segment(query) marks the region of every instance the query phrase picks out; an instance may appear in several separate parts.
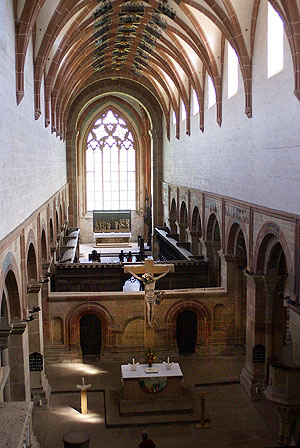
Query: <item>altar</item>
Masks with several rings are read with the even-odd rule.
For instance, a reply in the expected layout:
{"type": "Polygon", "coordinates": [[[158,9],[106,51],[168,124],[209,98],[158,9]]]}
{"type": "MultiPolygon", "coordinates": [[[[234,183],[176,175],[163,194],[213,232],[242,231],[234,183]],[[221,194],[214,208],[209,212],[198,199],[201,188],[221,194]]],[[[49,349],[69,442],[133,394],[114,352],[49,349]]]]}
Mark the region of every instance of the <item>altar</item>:
{"type": "Polygon", "coordinates": [[[113,246],[128,246],[131,236],[131,211],[129,210],[106,211],[102,210],[93,210],[93,229],[96,246],[108,247],[113,246]]]}
{"type": "Polygon", "coordinates": [[[151,366],[154,372],[147,373],[148,365],[146,364],[140,364],[136,366],[136,370],[131,370],[131,365],[121,365],[122,397],[126,400],[157,400],[157,398],[172,398],[175,396],[180,396],[182,392],[183,375],[178,363],[171,363],[171,369],[167,369],[167,363],[156,363],[151,366]]]}
{"type": "Polygon", "coordinates": [[[171,369],[167,368],[167,363],[156,363],[152,365],[152,371],[147,374],[148,364],[136,365],[136,370],[132,370],[131,365],[121,365],[121,377],[122,387],[119,393],[118,407],[121,416],[156,414],[184,414],[193,412],[193,401],[189,389],[183,388],[183,374],[178,363],[171,363],[171,369]]]}
{"type": "Polygon", "coordinates": [[[130,239],[131,237],[131,232],[124,232],[120,233],[112,232],[94,232],[94,236],[96,244],[94,245],[97,247],[106,247],[104,246],[111,247],[111,246],[122,247],[129,246],[130,239]]]}

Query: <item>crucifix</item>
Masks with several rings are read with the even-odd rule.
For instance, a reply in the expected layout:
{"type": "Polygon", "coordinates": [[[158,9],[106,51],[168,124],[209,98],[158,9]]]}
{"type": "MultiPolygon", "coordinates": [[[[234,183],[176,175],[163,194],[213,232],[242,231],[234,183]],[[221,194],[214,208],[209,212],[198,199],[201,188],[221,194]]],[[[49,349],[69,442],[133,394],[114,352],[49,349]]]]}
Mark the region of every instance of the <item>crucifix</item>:
{"type": "Polygon", "coordinates": [[[127,272],[144,284],[145,294],[145,349],[153,348],[154,342],[154,331],[153,326],[155,305],[157,302],[157,298],[155,295],[155,285],[156,281],[168,274],[170,272],[174,272],[174,264],[154,264],[153,259],[146,259],[144,264],[124,266],[124,272],[127,272]],[[159,274],[156,277],[155,274],[159,274]]]}

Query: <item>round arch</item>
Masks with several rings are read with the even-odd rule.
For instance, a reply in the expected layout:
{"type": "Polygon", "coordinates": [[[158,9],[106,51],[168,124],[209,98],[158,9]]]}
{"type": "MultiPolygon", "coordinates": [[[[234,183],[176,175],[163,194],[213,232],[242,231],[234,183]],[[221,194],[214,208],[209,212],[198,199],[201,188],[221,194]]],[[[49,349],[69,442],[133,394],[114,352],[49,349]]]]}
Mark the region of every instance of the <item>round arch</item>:
{"type": "Polygon", "coordinates": [[[202,227],[201,218],[198,206],[194,206],[192,214],[192,224],[191,222],[192,231],[195,232],[199,233],[201,237],[202,231],[202,227]]]}
{"type": "Polygon", "coordinates": [[[257,237],[257,245],[254,252],[254,268],[256,273],[264,276],[265,290],[262,297],[259,294],[256,298],[256,303],[263,302],[257,306],[265,307],[266,324],[271,325],[271,330],[266,337],[265,341],[266,349],[266,357],[275,356],[281,363],[292,345],[284,344],[285,339],[289,339],[289,327],[287,309],[279,297],[293,294],[293,269],[290,262],[290,253],[284,236],[280,228],[276,223],[268,222],[263,225],[257,237]]]}
{"type": "Polygon", "coordinates": [[[80,321],[82,317],[86,314],[93,314],[100,320],[101,324],[101,334],[102,346],[101,351],[109,350],[113,346],[115,342],[112,336],[112,329],[114,326],[114,322],[112,317],[108,310],[103,306],[99,304],[95,303],[85,303],[79,305],[69,312],[66,319],[65,324],[65,331],[67,343],[70,349],[77,352],[81,352],[80,345],[80,321]]]}
{"type": "Polygon", "coordinates": [[[275,223],[270,221],[263,224],[259,232],[256,240],[253,261],[253,266],[256,273],[265,273],[265,264],[266,260],[265,256],[268,250],[270,250],[270,243],[272,247],[276,240],[279,242],[282,248],[285,258],[289,277],[293,277],[293,269],[291,261],[291,256],[286,239],[282,231],[279,226],[275,223]]]}
{"type": "Polygon", "coordinates": [[[8,301],[8,304],[10,312],[10,317],[11,321],[20,321],[22,316],[21,315],[21,308],[19,292],[18,286],[14,271],[10,269],[7,273],[6,275],[4,289],[6,290],[7,294],[6,300],[8,301]]]}
{"type": "Polygon", "coordinates": [[[219,253],[218,253],[221,247],[221,235],[219,222],[217,217],[215,213],[211,213],[209,217],[207,222],[206,233],[206,243],[205,241],[206,249],[206,254],[209,261],[209,278],[210,286],[221,286],[221,263],[219,253]]]}
{"type": "Polygon", "coordinates": [[[199,351],[200,346],[207,345],[209,337],[212,333],[212,315],[207,306],[202,303],[195,300],[182,301],[180,300],[171,306],[165,316],[164,320],[167,325],[168,329],[168,339],[171,343],[173,347],[177,347],[176,335],[177,321],[180,314],[185,311],[190,311],[194,312],[197,318],[197,336],[195,352],[199,351]]]}
{"type": "Polygon", "coordinates": [[[15,259],[13,253],[9,251],[6,255],[2,265],[2,269],[0,271],[0,290],[1,298],[5,290],[6,298],[8,300],[10,312],[10,319],[19,321],[23,318],[23,314],[24,310],[22,308],[21,298],[19,294],[21,290],[19,279],[19,274],[17,264],[15,259]]]}
{"type": "Polygon", "coordinates": [[[54,242],[54,233],[53,222],[52,217],[50,217],[49,222],[49,234],[50,240],[50,244],[53,248],[54,242]]]}
{"type": "Polygon", "coordinates": [[[59,232],[60,225],[59,220],[59,215],[57,209],[55,211],[55,224],[56,232],[56,236],[58,236],[59,232]]]}
{"type": "Polygon", "coordinates": [[[216,242],[221,242],[221,235],[219,222],[217,216],[213,213],[211,213],[209,217],[207,222],[206,235],[206,239],[207,241],[216,242]]]}
{"type": "Polygon", "coordinates": [[[198,206],[196,204],[193,209],[191,221],[191,250],[194,255],[201,255],[202,253],[202,247],[200,243],[200,239],[202,236],[202,227],[201,218],[198,206]]]}
{"type": "Polygon", "coordinates": [[[185,243],[187,240],[187,235],[186,231],[188,226],[188,216],[187,207],[185,201],[182,201],[180,206],[179,217],[179,240],[181,243],[185,243]]]}
{"type": "Polygon", "coordinates": [[[41,251],[42,263],[47,262],[48,258],[47,241],[46,236],[46,232],[44,228],[42,228],[41,235],[41,251]]]}
{"type": "Polygon", "coordinates": [[[171,233],[177,233],[177,228],[176,224],[177,216],[177,208],[175,198],[172,198],[171,205],[169,213],[169,219],[170,229],[171,233]]]}
{"type": "Polygon", "coordinates": [[[237,258],[239,264],[246,268],[248,264],[248,242],[246,230],[244,226],[237,222],[232,222],[230,226],[228,226],[225,238],[225,248],[226,254],[234,255],[239,258],[237,258]]]}
{"type": "Polygon", "coordinates": [[[37,281],[38,277],[38,273],[37,262],[35,247],[33,242],[30,242],[27,253],[27,282],[29,283],[33,281],[37,281]]]}

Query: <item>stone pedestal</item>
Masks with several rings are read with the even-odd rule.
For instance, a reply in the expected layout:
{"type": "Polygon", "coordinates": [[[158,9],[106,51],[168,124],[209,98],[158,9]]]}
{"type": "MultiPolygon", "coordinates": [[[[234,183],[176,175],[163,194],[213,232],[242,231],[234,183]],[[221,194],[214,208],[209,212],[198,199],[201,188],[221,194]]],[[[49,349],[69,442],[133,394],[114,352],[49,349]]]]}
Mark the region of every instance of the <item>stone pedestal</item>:
{"type": "Polygon", "coordinates": [[[71,431],[69,432],[63,436],[64,448],[89,448],[90,434],[85,431],[71,431]]]}
{"type": "MultiPolygon", "coordinates": [[[[300,403],[300,368],[287,366],[283,364],[278,363],[271,360],[268,366],[268,384],[264,394],[274,407],[278,409],[280,421],[279,436],[279,445],[284,446],[288,446],[291,444],[293,436],[293,429],[299,417],[300,403]]],[[[292,442],[298,442],[298,434],[296,434],[296,439],[292,442]]]]}

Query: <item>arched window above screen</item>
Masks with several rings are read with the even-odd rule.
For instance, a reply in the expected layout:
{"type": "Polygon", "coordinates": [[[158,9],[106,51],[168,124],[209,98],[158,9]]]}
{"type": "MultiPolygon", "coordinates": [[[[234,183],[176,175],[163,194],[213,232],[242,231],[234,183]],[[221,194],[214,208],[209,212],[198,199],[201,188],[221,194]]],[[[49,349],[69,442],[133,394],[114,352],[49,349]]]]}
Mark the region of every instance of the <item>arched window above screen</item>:
{"type": "Polygon", "coordinates": [[[124,120],[116,113],[110,110],[96,120],[87,138],[86,157],[86,186],[87,210],[122,210],[129,209],[134,210],[136,207],[136,177],[135,172],[136,160],[133,135],[124,120]]]}

